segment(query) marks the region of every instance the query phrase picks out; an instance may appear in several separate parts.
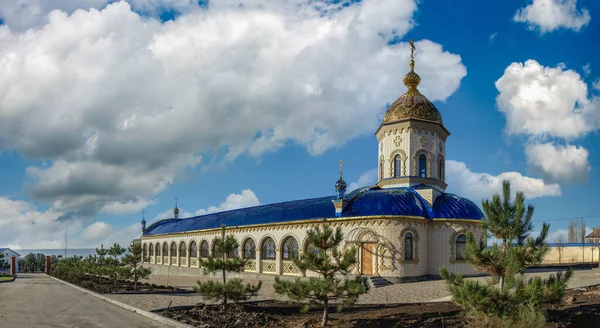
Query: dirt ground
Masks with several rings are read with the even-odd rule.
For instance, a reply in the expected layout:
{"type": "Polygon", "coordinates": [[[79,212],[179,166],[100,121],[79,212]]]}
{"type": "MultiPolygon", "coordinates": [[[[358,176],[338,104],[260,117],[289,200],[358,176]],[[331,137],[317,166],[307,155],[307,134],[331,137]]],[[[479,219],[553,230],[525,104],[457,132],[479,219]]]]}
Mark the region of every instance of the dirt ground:
{"type": "MultiPolygon", "coordinates": [[[[322,310],[312,310],[307,313],[300,313],[298,305],[291,303],[271,301],[234,305],[230,305],[226,311],[219,306],[209,305],[201,305],[191,309],[176,309],[160,312],[164,316],[198,327],[208,328],[249,327],[281,328],[286,327],[300,328],[319,327],[322,314],[322,310]]],[[[329,327],[351,328],[416,327],[471,327],[470,320],[461,315],[459,307],[450,302],[389,305],[359,305],[337,312],[332,308],[329,327]]],[[[559,304],[547,308],[547,327],[552,328],[575,327],[579,328],[600,327],[600,286],[580,290],[568,290],[563,301],[559,304]]]]}
{"type": "MultiPolygon", "coordinates": [[[[133,282],[121,280],[117,281],[116,285],[112,282],[104,279],[100,282],[96,278],[92,279],[87,279],[73,283],[75,284],[101,294],[114,293],[123,293],[134,292],[134,286],[133,282]]],[[[167,292],[171,293],[175,291],[179,292],[184,291],[177,288],[138,282],[137,293],[143,293],[147,292],[156,293],[167,292]]]]}

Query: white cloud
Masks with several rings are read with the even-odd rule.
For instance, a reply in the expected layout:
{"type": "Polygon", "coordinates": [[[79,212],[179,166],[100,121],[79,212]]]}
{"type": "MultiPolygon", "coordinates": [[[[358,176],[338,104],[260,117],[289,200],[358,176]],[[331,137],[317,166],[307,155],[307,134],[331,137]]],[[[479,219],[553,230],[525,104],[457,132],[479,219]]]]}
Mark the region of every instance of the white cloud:
{"type": "Polygon", "coordinates": [[[366,172],[361,175],[357,181],[351,182],[348,186],[347,190],[350,192],[357,189],[362,187],[374,185],[377,181],[377,169],[373,169],[366,172]]]}
{"type": "Polygon", "coordinates": [[[225,201],[221,203],[217,206],[211,206],[206,209],[200,209],[195,212],[195,215],[202,215],[210,213],[220,212],[230,210],[248,207],[260,205],[260,201],[253,191],[249,189],[245,189],[239,194],[232,193],[228,196],[225,201]]]}
{"type": "Polygon", "coordinates": [[[561,28],[570,29],[574,31],[579,31],[590,22],[591,18],[589,11],[585,8],[581,9],[577,9],[577,0],[535,0],[527,6],[519,9],[512,19],[517,22],[527,23],[529,30],[538,30],[542,34],[556,30],[561,28]]]}
{"type": "Polygon", "coordinates": [[[81,234],[79,239],[73,241],[74,247],[83,248],[93,248],[99,247],[103,244],[105,248],[109,247],[116,243],[125,248],[128,247],[133,239],[138,238],[141,234],[141,224],[137,223],[121,228],[116,227],[101,221],[100,222],[96,222],[86,227],[81,234]]]}
{"type": "MultiPolygon", "coordinates": [[[[167,23],[139,16],[124,2],[111,3],[101,10],[52,11],[45,26],[22,33],[0,25],[0,149],[17,149],[25,158],[46,161],[49,166],[33,165],[27,170],[31,195],[70,217],[92,215],[99,211],[136,211],[151,201],[185,169],[199,165],[204,153],[216,154],[225,148],[227,161],[246,153],[256,157],[292,142],[305,146],[309,153],[316,155],[376,129],[383,104],[397,98],[403,91],[401,87],[410,52],[406,43],[388,44],[391,37],[403,37],[413,25],[416,2],[412,0],[365,1],[350,5],[323,3],[327,10],[322,12],[314,2],[297,0],[289,3],[254,1],[242,7],[235,1],[219,2],[203,10],[192,10],[167,23]]],[[[420,90],[432,100],[444,100],[457,90],[466,72],[460,56],[443,51],[442,46],[428,40],[417,41],[417,69],[423,80],[420,90]]]]}
{"type": "Polygon", "coordinates": [[[582,67],[584,73],[584,77],[585,75],[586,77],[590,75],[591,73],[591,63],[588,63],[582,67]]]}
{"type": "Polygon", "coordinates": [[[506,116],[507,122],[505,129],[508,134],[524,134],[536,137],[551,136],[565,138],[577,138],[597,129],[600,125],[600,100],[596,97],[588,99],[588,87],[582,80],[580,75],[574,71],[564,69],[564,64],[553,68],[541,66],[536,60],[529,60],[524,63],[513,63],[507,67],[503,75],[495,83],[496,87],[500,93],[496,99],[499,110],[506,116]]]}
{"type": "Polygon", "coordinates": [[[600,78],[596,79],[593,83],[593,88],[598,91],[600,91],[600,78]]]}
{"type": "Polygon", "coordinates": [[[448,186],[448,191],[466,197],[479,204],[480,200],[491,198],[494,194],[502,192],[502,180],[509,180],[511,183],[511,190],[514,194],[518,191],[522,191],[526,197],[530,199],[547,196],[561,196],[561,187],[557,184],[546,184],[544,180],[525,176],[517,172],[504,172],[498,175],[494,175],[487,173],[479,173],[473,172],[467,167],[465,163],[451,160],[446,160],[446,174],[448,186]]]}
{"type": "Polygon", "coordinates": [[[104,239],[114,231],[111,226],[104,222],[95,222],[84,229],[81,235],[84,239],[92,240],[97,239],[104,239]]]}
{"type": "MultiPolygon", "coordinates": [[[[193,212],[190,212],[181,207],[179,218],[187,218],[212,213],[225,211],[248,207],[257,206],[261,204],[258,198],[252,190],[248,189],[244,189],[240,194],[233,193],[227,196],[224,202],[222,202],[218,205],[209,206],[207,209],[199,209],[193,212]]],[[[148,225],[159,220],[173,217],[173,210],[171,209],[160,213],[149,222],[148,225]]]]}
{"type": "Polygon", "coordinates": [[[549,181],[562,182],[575,182],[587,180],[589,172],[591,168],[588,161],[589,152],[584,147],[569,145],[565,146],[559,145],[557,146],[552,143],[545,143],[541,144],[528,144],[525,151],[528,163],[532,167],[537,171],[541,172],[545,179],[549,181]]]}
{"type": "Polygon", "coordinates": [[[57,220],[63,213],[50,209],[46,211],[37,211],[34,206],[24,201],[18,200],[12,200],[8,198],[0,196],[0,245],[12,245],[14,249],[25,248],[62,248],[65,232],[71,234],[82,228],[81,221],[75,220],[69,222],[57,220]]]}
{"type": "MultiPolygon", "coordinates": [[[[114,0],[13,0],[0,2],[0,17],[8,27],[15,31],[24,31],[28,29],[41,27],[49,22],[48,16],[52,11],[57,10],[70,14],[79,9],[88,10],[91,8],[97,9],[101,9],[114,0]]],[[[199,8],[197,2],[193,0],[126,0],[136,12],[153,17],[158,16],[161,12],[168,11],[179,13],[185,12],[199,8]]]]}
{"type": "Polygon", "coordinates": [[[60,219],[64,213],[53,210],[39,211],[30,203],[19,200],[13,200],[0,196],[0,245],[9,245],[13,249],[60,249],[64,248],[66,236],[67,248],[81,248],[96,247],[101,244],[110,245],[116,242],[125,247],[141,233],[141,224],[137,223],[126,227],[115,227],[105,222],[99,221],[86,226],[85,221],[80,219],[64,220],[60,219]]]}
{"type": "Polygon", "coordinates": [[[101,212],[114,215],[124,214],[131,213],[135,213],[139,212],[144,208],[155,203],[155,200],[150,201],[140,198],[139,199],[127,201],[128,202],[109,202],[104,205],[101,212]]]}
{"type": "Polygon", "coordinates": [[[496,32],[492,33],[489,37],[489,41],[492,42],[496,39],[498,33],[496,32]]]}

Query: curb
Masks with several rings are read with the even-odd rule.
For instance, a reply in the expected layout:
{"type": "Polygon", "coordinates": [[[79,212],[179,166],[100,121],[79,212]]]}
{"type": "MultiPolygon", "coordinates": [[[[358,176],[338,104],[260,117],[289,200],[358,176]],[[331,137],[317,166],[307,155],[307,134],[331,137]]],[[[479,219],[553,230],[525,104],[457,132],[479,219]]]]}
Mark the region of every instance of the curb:
{"type": "Polygon", "coordinates": [[[48,277],[90,295],[105,301],[112,304],[141,315],[162,323],[170,325],[173,327],[182,328],[193,328],[193,326],[185,324],[179,322],[162,316],[155,313],[150,312],[139,309],[129,305],[94,292],[59,279],[49,275],[45,275],[48,277]]]}

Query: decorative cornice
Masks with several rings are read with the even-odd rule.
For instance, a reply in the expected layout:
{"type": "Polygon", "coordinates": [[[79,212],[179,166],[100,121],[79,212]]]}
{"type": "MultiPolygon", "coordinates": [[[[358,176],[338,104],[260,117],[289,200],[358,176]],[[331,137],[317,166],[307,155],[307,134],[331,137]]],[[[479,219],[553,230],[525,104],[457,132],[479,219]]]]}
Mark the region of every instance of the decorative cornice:
{"type": "Polygon", "coordinates": [[[422,184],[425,185],[432,185],[430,186],[441,188],[440,192],[443,192],[447,186],[445,182],[438,179],[432,178],[428,178],[414,177],[408,176],[410,177],[391,178],[387,178],[378,182],[376,186],[384,188],[384,187],[399,184],[418,185],[422,184]]]}

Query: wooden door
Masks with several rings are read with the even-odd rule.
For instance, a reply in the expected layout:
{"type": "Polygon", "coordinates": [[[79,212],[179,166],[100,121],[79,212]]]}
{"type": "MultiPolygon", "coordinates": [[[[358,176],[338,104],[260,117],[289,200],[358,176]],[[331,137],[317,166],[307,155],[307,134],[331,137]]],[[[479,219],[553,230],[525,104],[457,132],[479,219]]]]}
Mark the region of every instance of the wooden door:
{"type": "Polygon", "coordinates": [[[361,267],[362,274],[368,275],[372,275],[373,273],[373,251],[372,253],[373,244],[362,244],[361,251],[362,264],[361,267]]]}

